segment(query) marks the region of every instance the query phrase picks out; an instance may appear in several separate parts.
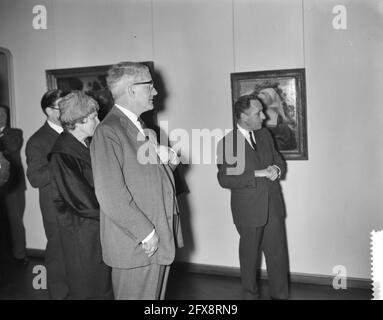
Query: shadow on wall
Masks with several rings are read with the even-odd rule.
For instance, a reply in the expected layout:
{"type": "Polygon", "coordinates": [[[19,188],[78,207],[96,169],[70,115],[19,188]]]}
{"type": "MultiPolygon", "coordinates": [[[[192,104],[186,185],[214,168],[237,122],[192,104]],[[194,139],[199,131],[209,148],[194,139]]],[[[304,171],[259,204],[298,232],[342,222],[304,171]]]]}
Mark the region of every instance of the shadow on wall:
{"type": "MultiPolygon", "coordinates": [[[[188,261],[191,254],[194,250],[194,240],[191,225],[191,212],[188,195],[190,191],[186,182],[186,175],[191,166],[181,163],[174,172],[175,185],[180,214],[181,224],[184,241],[184,247],[178,251],[179,255],[182,256],[182,260],[188,261]]],[[[154,109],[143,114],[142,117],[148,127],[156,132],[158,141],[160,137],[161,137],[169,143],[169,139],[166,132],[163,131],[157,124],[157,114],[166,109],[166,100],[168,96],[165,83],[164,82],[160,72],[157,68],[152,75],[155,85],[155,87],[158,93],[154,101],[154,109]]]]}

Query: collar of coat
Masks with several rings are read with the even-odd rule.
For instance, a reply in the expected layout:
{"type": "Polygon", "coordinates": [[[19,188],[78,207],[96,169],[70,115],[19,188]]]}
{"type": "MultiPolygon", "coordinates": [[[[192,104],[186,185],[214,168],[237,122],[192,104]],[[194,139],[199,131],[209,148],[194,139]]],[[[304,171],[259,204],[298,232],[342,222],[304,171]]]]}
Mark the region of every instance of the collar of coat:
{"type": "Polygon", "coordinates": [[[68,131],[64,131],[64,132],[60,134],[55,143],[49,156],[54,153],[66,154],[82,160],[90,164],[91,162],[90,154],[89,149],[85,146],[79,141],[70,133],[68,131]]]}

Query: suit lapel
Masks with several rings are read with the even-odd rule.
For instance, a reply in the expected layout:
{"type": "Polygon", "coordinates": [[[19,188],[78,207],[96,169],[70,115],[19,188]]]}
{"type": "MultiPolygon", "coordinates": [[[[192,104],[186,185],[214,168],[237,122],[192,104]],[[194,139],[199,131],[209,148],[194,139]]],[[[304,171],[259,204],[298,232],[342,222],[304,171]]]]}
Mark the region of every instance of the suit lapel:
{"type": "MultiPolygon", "coordinates": [[[[245,154],[247,158],[248,154],[252,159],[258,162],[260,161],[259,152],[254,150],[251,146],[247,140],[239,130],[235,129],[233,131],[234,137],[233,135],[234,141],[234,143],[238,143],[237,142],[246,144],[245,145],[245,154]],[[238,139],[237,141],[237,137],[238,135],[238,139]]],[[[256,143],[258,143],[257,140],[256,143]]]]}
{"type": "Polygon", "coordinates": [[[157,166],[159,170],[165,179],[169,181],[174,191],[175,190],[174,185],[169,172],[170,168],[167,169],[166,166],[169,167],[168,165],[162,164],[160,159],[154,147],[153,143],[147,141],[146,138],[138,129],[126,115],[121,112],[118,108],[114,106],[111,112],[114,111],[117,116],[119,117],[121,125],[126,131],[131,140],[134,141],[137,147],[137,152],[140,147],[147,143],[150,149],[149,156],[150,160],[149,163],[153,164],[158,164],[157,166]]]}

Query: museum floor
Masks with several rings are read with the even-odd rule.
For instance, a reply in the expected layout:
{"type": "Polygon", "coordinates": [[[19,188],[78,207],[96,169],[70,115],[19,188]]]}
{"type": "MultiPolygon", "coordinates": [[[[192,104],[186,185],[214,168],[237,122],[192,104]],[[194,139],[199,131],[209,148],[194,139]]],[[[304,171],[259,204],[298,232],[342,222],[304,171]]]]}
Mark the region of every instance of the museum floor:
{"type": "MultiPolygon", "coordinates": [[[[171,272],[168,284],[166,299],[171,300],[240,300],[240,279],[237,277],[233,277],[210,275],[186,272],[179,268],[175,267],[171,272]]],[[[28,266],[24,267],[13,262],[12,259],[3,256],[0,262],[0,300],[43,300],[48,299],[47,290],[37,290],[33,289],[32,284],[33,277],[37,275],[32,273],[34,265],[43,265],[43,259],[39,258],[31,258],[28,266]]],[[[291,285],[290,300],[368,300],[372,297],[370,290],[363,289],[349,288],[345,290],[335,290],[330,286],[295,283],[291,285]]],[[[262,299],[269,299],[267,281],[261,281],[261,293],[262,299]]]]}

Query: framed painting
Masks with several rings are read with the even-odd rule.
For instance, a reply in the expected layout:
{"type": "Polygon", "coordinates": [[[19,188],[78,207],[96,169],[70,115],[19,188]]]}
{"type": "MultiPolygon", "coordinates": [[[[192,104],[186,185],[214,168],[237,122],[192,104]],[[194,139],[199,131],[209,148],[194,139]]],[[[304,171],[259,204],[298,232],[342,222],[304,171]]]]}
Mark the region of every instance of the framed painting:
{"type": "MultiPolygon", "coordinates": [[[[275,70],[233,73],[231,75],[232,103],[233,109],[235,103],[240,96],[248,94],[253,94],[259,97],[264,106],[264,113],[266,117],[264,124],[272,134],[278,149],[286,160],[308,160],[307,139],[306,98],[305,69],[287,69],[285,70],[275,70]]],[[[236,125],[236,120],[233,111],[233,124],[236,125]]]]}

